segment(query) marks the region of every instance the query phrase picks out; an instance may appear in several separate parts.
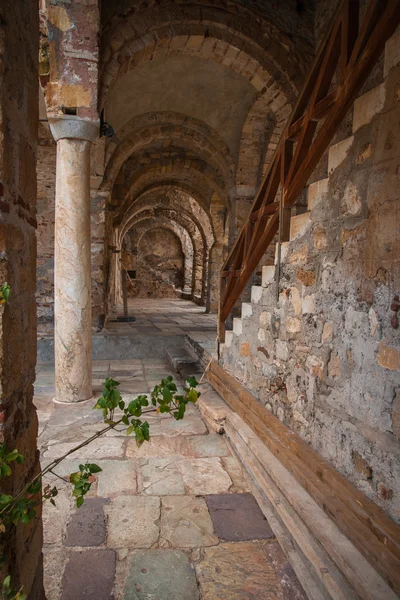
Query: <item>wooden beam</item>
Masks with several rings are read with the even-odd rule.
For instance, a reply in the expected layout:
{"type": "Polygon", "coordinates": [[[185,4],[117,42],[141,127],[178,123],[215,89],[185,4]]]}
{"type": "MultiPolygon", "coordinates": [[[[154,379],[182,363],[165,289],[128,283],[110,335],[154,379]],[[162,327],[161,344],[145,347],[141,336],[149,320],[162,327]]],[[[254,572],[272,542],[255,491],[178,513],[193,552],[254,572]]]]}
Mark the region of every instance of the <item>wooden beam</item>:
{"type": "Polygon", "coordinates": [[[356,488],[296,434],[283,424],[255,399],[240,383],[217,364],[212,362],[208,374],[209,382],[231,407],[250,427],[336,524],[397,593],[400,594],[400,527],[391,520],[383,511],[356,488]]]}

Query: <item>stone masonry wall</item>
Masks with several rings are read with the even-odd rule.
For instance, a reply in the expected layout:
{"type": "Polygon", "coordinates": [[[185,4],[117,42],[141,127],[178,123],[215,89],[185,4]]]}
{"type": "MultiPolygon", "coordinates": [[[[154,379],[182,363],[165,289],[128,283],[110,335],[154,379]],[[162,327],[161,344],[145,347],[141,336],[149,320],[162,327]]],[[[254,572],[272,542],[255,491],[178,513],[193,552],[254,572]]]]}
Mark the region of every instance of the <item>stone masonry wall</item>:
{"type": "MultiPolygon", "coordinates": [[[[0,5],[0,282],[8,282],[11,287],[10,303],[0,306],[0,442],[5,442],[9,449],[18,448],[25,458],[24,464],[13,466],[13,476],[1,482],[2,493],[16,493],[39,469],[39,456],[36,445],[37,429],[36,409],[33,404],[33,385],[35,378],[36,350],[35,277],[36,245],[35,237],[36,217],[36,173],[35,169],[38,119],[38,66],[39,28],[37,3],[32,2],[13,2],[0,5]]],[[[5,553],[6,561],[1,568],[0,579],[1,583],[6,573],[10,573],[14,587],[22,585],[30,600],[44,600],[42,580],[42,522],[39,514],[30,524],[11,527],[2,535],[0,553],[5,553]]]]}
{"type": "Polygon", "coordinates": [[[308,442],[352,482],[379,505],[396,521],[400,522],[400,331],[398,325],[400,304],[395,298],[400,291],[400,32],[387,42],[381,79],[366,87],[354,106],[350,136],[335,140],[322,167],[317,170],[319,177],[308,189],[308,211],[291,219],[291,241],[283,245],[283,259],[279,300],[277,304],[273,267],[264,267],[263,286],[252,287],[252,302],[242,306],[242,319],[234,319],[233,332],[228,332],[221,364],[239,379],[275,415],[308,442]]]}
{"type": "Polygon", "coordinates": [[[136,271],[136,278],[131,281],[128,291],[132,297],[145,298],[172,298],[181,297],[184,281],[184,258],[181,242],[175,233],[165,227],[156,227],[142,234],[137,242],[134,238],[135,227],[129,233],[133,244],[130,248],[125,247],[127,252],[123,254],[124,267],[136,271]]]}

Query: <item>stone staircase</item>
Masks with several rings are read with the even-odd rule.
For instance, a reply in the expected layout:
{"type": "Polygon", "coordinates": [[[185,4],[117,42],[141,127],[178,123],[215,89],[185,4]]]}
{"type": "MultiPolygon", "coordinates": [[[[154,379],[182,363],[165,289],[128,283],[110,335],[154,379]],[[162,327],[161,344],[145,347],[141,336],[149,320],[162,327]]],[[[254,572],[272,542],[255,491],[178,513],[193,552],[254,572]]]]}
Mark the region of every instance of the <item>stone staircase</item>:
{"type": "MultiPolygon", "coordinates": [[[[337,600],[363,598],[385,600],[398,597],[374,568],[305,490],[245,422],[210,387],[199,406],[206,419],[214,421],[214,428],[226,434],[250,476],[252,491],[287,555],[309,598],[337,600]]],[[[370,157],[371,148],[367,144],[361,152],[356,137],[384,108],[386,95],[386,80],[358,98],[354,104],[352,134],[329,148],[327,160],[327,176],[310,184],[307,190],[307,212],[291,216],[289,241],[281,243],[281,263],[279,303],[276,296],[278,250],[276,246],[274,265],[262,267],[261,285],[252,285],[250,301],[241,303],[241,316],[233,318],[232,329],[225,332],[225,342],[221,344],[219,364],[249,390],[253,384],[246,359],[250,354],[250,344],[253,343],[254,360],[260,362],[255,350],[274,355],[277,361],[287,359],[285,343],[276,336],[273,345],[265,330],[274,330],[274,308],[284,322],[286,332],[297,333],[301,318],[312,314],[315,310],[313,294],[309,291],[314,282],[308,281],[313,275],[308,266],[308,254],[304,250],[307,240],[312,239],[315,254],[327,247],[328,242],[322,224],[330,218],[329,194],[334,190],[336,177],[346,177],[344,166],[349,156],[359,164],[370,157]],[[295,265],[297,281],[285,279],[286,270],[295,265]],[[286,303],[291,304],[292,313],[286,314],[282,307],[286,303]],[[297,297],[290,295],[296,283],[300,291],[297,297]]],[[[390,68],[400,63],[400,30],[387,42],[384,60],[384,76],[388,74],[390,68]]],[[[349,187],[346,193],[346,209],[349,215],[356,215],[358,198],[349,187]]],[[[312,356],[308,356],[307,364],[314,375],[318,369],[318,364],[311,364],[312,356]]],[[[265,371],[258,369],[268,379],[270,365],[264,365],[265,371]]],[[[322,338],[329,335],[323,331],[322,338]]],[[[303,349],[299,342],[299,353],[303,349]]]]}
{"type": "MultiPolygon", "coordinates": [[[[363,126],[368,124],[376,114],[383,109],[385,97],[385,85],[382,83],[357,99],[354,105],[353,124],[353,134],[330,147],[328,151],[328,176],[309,185],[307,191],[307,212],[291,216],[289,241],[281,243],[281,265],[287,263],[298,249],[301,240],[312,233],[316,236],[315,247],[324,247],[325,241],[322,236],[318,240],[318,232],[314,232],[321,212],[323,201],[327,199],[329,184],[338,169],[345,159],[353,144],[356,132],[363,126]]],[[[233,328],[225,332],[225,343],[221,345],[220,351],[223,353],[225,349],[230,347],[232,343],[238,342],[246,328],[246,319],[252,316],[258,307],[266,304],[266,291],[271,292],[272,287],[276,290],[276,281],[278,250],[278,244],[276,244],[274,265],[262,267],[261,285],[252,285],[251,290],[251,301],[242,303],[241,310],[241,317],[233,317],[233,328]]],[[[352,197],[350,191],[348,201],[348,211],[356,210],[357,199],[352,197]]],[[[400,44],[400,36],[398,32],[395,37],[400,44]]],[[[358,159],[363,161],[364,157],[360,155],[358,159]]]]}

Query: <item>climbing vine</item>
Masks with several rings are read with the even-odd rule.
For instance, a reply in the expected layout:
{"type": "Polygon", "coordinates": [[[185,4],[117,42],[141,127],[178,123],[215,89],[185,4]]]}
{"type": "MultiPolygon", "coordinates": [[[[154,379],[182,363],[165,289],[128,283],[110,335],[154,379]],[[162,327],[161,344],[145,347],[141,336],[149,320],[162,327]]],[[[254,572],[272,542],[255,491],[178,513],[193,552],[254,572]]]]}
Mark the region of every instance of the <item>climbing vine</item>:
{"type": "MultiPolygon", "coordinates": [[[[111,430],[124,431],[128,435],[134,435],[138,447],[150,439],[150,423],[144,418],[150,413],[168,413],[178,421],[184,418],[187,405],[196,402],[200,394],[196,389],[198,383],[194,377],[187,378],[180,393],[172,376],[168,376],[155,386],[150,395],[140,395],[129,403],[125,402],[118,389],[119,382],[112,378],[105,379],[103,392],[93,408],[102,411],[105,427],[49,464],[25,485],[14,495],[0,493],[0,535],[4,536],[8,528],[15,526],[19,523],[27,524],[37,517],[37,507],[46,500],[55,505],[58,491],[56,486],[47,485],[43,486],[43,478],[50,473],[59,477],[55,471],[56,467],[65,459],[111,430]]],[[[103,470],[96,464],[87,462],[80,465],[77,471],[70,474],[69,479],[78,509],[84,502],[84,498],[91,488],[94,475],[103,470]]],[[[0,480],[12,476],[12,463],[23,464],[24,458],[17,449],[9,450],[3,442],[0,446],[0,480]]],[[[13,589],[10,574],[3,581],[1,592],[4,600],[27,600],[22,589],[18,590],[13,589]]],[[[0,289],[0,304],[7,302],[10,294],[10,287],[6,282],[0,289]]]]}

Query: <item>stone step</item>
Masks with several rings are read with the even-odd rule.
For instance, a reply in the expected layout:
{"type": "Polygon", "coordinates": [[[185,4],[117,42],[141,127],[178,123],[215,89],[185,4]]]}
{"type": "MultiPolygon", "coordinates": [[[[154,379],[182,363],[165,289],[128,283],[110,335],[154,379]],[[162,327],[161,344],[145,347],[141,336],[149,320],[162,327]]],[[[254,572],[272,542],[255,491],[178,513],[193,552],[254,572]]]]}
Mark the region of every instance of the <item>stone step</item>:
{"type": "Polygon", "coordinates": [[[167,359],[172,368],[178,373],[182,365],[195,365],[198,361],[198,357],[194,356],[184,348],[178,348],[176,349],[171,349],[167,350],[167,359]]]}
{"type": "Polygon", "coordinates": [[[294,239],[303,235],[307,230],[311,224],[310,212],[305,212],[305,213],[294,216],[291,217],[290,224],[290,242],[294,239]]]}
{"type": "MultiPolygon", "coordinates": [[[[285,260],[288,254],[289,250],[289,242],[281,242],[281,262],[282,264],[285,260]]],[[[278,262],[278,242],[275,247],[275,252],[274,265],[276,266],[278,262]]]]}
{"type": "Polygon", "coordinates": [[[199,362],[202,368],[205,369],[209,362],[215,350],[216,343],[210,340],[208,341],[201,341],[197,340],[191,335],[186,334],[185,339],[185,347],[189,354],[192,354],[199,362]]]}
{"type": "Polygon", "coordinates": [[[262,269],[262,287],[266,287],[275,281],[275,271],[276,273],[275,265],[271,265],[273,266],[263,266],[262,269]]]}
{"type": "Polygon", "coordinates": [[[247,318],[252,316],[253,309],[252,308],[252,304],[247,302],[243,302],[241,308],[241,317],[243,318],[247,318]]]}
{"type": "Polygon", "coordinates": [[[239,336],[241,335],[243,330],[242,323],[242,319],[240,318],[233,318],[233,334],[237,336],[239,336]]]}
{"type": "Polygon", "coordinates": [[[384,82],[356,99],[354,103],[353,118],[353,133],[363,126],[369,124],[375,115],[379,114],[382,110],[384,106],[386,97],[386,86],[384,82]]]}
{"type": "MultiPolygon", "coordinates": [[[[258,490],[261,498],[269,502],[285,525],[293,539],[313,568],[314,580],[316,576],[324,593],[323,598],[331,598],[335,600],[354,600],[359,597],[374,600],[393,600],[397,597],[386,582],[351,542],[280,461],[237,414],[233,413],[226,416],[225,429],[227,435],[258,490]]],[[[299,579],[303,583],[300,575],[296,570],[299,579]]]]}
{"type": "Polygon", "coordinates": [[[257,304],[260,302],[262,295],[263,287],[261,286],[252,286],[251,289],[251,302],[255,304],[257,304]]]}
{"type": "Polygon", "coordinates": [[[234,336],[233,331],[230,330],[225,332],[225,347],[228,348],[231,346],[233,339],[234,336]]]}
{"type": "Polygon", "coordinates": [[[310,211],[314,209],[321,201],[327,193],[328,189],[329,178],[325,178],[310,184],[308,188],[307,199],[308,210],[310,211]]]}
{"type": "Polygon", "coordinates": [[[354,139],[354,136],[351,136],[334,145],[330,146],[328,154],[328,174],[331,175],[334,171],[343,161],[345,159],[354,139]]]}
{"type": "Polygon", "coordinates": [[[400,63],[400,27],[398,27],[392,37],[387,41],[385,45],[384,60],[384,76],[386,77],[390,69],[394,67],[400,63]]]}
{"type": "Polygon", "coordinates": [[[198,407],[202,416],[211,430],[220,434],[224,433],[225,421],[228,414],[232,412],[232,410],[221,397],[212,387],[208,382],[199,386],[199,390],[201,393],[200,397],[197,402],[198,407]]]}

